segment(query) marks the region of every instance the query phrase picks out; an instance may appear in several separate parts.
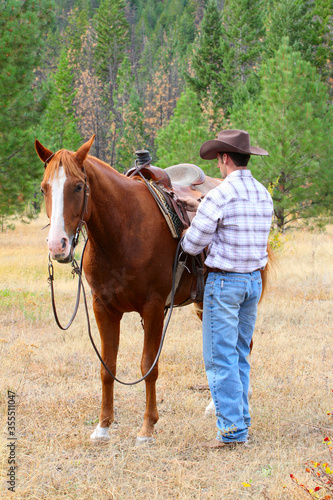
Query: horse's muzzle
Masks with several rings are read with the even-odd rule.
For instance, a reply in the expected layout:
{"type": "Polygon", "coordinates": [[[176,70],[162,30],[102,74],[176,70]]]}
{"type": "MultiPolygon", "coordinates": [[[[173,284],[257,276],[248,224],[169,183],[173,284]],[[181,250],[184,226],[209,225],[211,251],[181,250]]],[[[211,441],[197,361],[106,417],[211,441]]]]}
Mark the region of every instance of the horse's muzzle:
{"type": "Polygon", "coordinates": [[[50,241],[48,238],[48,244],[51,258],[56,261],[60,263],[71,263],[73,259],[74,253],[73,242],[73,238],[68,238],[66,234],[66,236],[62,237],[59,242],[59,238],[54,239],[50,241]]]}
{"type": "Polygon", "coordinates": [[[50,257],[57,262],[63,264],[71,263],[73,259],[74,253],[74,249],[72,245],[70,248],[70,250],[67,256],[63,256],[65,255],[65,253],[61,253],[53,255],[52,254],[50,251],[50,257]]]}
{"type": "Polygon", "coordinates": [[[59,263],[63,264],[70,263],[72,262],[73,258],[72,250],[71,250],[67,257],[63,258],[65,259],[57,258],[57,256],[55,256],[55,260],[59,263]]]}

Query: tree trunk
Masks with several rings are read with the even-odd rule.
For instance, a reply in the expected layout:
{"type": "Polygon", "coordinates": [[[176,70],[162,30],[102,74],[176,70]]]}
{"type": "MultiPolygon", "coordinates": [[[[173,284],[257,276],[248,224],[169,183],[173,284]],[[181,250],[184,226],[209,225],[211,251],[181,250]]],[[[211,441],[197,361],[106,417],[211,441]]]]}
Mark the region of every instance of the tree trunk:
{"type": "Polygon", "coordinates": [[[280,232],[284,232],[284,222],[285,224],[284,210],[281,208],[277,209],[274,210],[274,211],[276,218],[276,223],[280,232]]]}

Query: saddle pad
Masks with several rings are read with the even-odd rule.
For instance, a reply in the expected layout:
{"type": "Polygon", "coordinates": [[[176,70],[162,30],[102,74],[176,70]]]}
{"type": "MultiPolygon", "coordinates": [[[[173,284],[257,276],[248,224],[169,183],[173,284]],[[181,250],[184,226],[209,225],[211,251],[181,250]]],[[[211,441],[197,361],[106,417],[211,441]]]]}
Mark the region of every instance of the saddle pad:
{"type": "Polygon", "coordinates": [[[184,163],[168,167],[164,169],[168,174],[171,180],[172,184],[183,186],[188,186],[202,184],[205,180],[205,175],[201,168],[193,164],[184,163]]]}

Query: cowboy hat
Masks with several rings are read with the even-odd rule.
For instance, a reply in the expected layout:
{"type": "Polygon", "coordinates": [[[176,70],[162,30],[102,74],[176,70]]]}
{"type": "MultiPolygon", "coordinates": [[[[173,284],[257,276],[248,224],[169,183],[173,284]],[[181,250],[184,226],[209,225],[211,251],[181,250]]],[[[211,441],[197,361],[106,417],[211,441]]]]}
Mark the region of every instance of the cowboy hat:
{"type": "Polygon", "coordinates": [[[262,148],[250,146],[250,138],[248,132],[241,130],[235,130],[231,129],[220,131],[216,139],[207,141],[203,143],[200,149],[200,154],[201,158],[209,160],[215,159],[217,157],[217,153],[222,152],[228,153],[229,152],[254,155],[268,155],[269,153],[262,148]]]}

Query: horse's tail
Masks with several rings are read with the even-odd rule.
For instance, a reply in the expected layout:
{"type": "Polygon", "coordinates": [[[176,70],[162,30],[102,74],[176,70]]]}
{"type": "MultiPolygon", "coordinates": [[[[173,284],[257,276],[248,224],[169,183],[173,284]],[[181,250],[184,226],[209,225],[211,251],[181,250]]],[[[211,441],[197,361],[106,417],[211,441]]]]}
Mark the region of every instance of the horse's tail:
{"type": "Polygon", "coordinates": [[[193,302],[194,310],[194,311],[198,318],[202,321],[203,311],[203,302],[195,302],[194,304],[193,302]]]}
{"type": "Polygon", "coordinates": [[[267,248],[268,256],[268,260],[266,265],[264,269],[259,272],[261,272],[262,284],[262,292],[261,297],[259,303],[260,303],[263,298],[266,289],[268,276],[273,269],[277,265],[275,256],[273,251],[270,245],[268,244],[267,248]]]}

